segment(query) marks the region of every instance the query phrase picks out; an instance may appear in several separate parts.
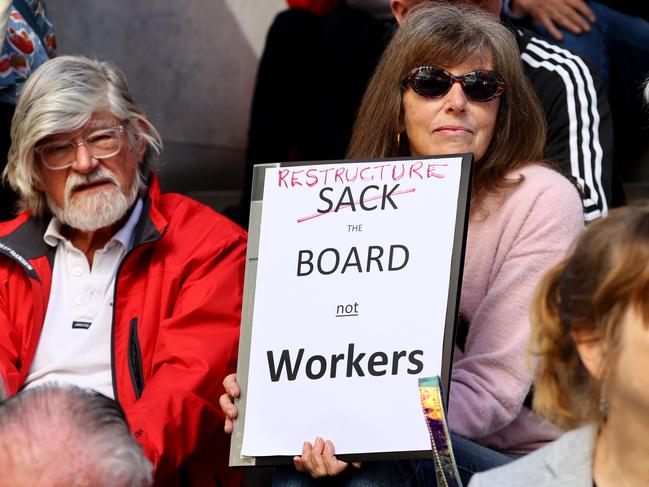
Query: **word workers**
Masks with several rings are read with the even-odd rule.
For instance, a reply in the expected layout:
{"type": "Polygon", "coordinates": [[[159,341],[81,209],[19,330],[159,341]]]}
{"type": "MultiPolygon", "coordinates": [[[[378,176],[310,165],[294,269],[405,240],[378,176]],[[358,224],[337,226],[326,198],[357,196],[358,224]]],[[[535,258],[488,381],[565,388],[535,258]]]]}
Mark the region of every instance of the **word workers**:
{"type": "Polygon", "coordinates": [[[341,375],[350,378],[354,376],[365,377],[367,372],[370,376],[399,375],[400,360],[405,360],[408,366],[407,373],[411,375],[416,375],[422,372],[424,365],[422,360],[424,352],[420,349],[408,352],[404,350],[395,351],[390,354],[380,351],[374,352],[369,355],[365,352],[355,353],[355,344],[349,343],[347,353],[332,354],[328,357],[323,355],[315,354],[304,361],[305,348],[300,348],[294,357],[291,351],[286,349],[281,352],[278,362],[276,363],[273,351],[267,351],[267,355],[270,378],[272,382],[279,382],[284,374],[288,381],[294,381],[302,371],[308,379],[317,380],[327,376],[333,379],[339,375],[338,365],[342,364],[341,375]]]}

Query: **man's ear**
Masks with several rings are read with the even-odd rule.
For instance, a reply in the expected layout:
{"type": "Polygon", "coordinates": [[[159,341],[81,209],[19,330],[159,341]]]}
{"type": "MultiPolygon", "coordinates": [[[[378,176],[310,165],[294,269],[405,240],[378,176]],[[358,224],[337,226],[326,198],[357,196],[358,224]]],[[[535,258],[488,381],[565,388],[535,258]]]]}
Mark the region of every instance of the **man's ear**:
{"type": "Polygon", "coordinates": [[[407,0],[390,0],[390,4],[392,13],[398,24],[401,24],[408,10],[408,4],[407,0]]]}
{"type": "Polygon", "coordinates": [[[592,377],[601,381],[603,372],[602,366],[606,351],[603,341],[598,337],[589,331],[573,331],[571,334],[575,343],[577,351],[580,357],[582,363],[592,377]]]}

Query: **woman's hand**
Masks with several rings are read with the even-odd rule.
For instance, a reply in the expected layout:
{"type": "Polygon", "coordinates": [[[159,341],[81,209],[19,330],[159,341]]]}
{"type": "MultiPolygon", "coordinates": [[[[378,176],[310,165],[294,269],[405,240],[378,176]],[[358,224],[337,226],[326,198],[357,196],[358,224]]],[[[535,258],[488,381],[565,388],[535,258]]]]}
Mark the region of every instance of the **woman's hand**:
{"type": "MultiPolygon", "coordinates": [[[[302,451],[302,456],[297,456],[293,458],[295,467],[299,471],[306,472],[314,478],[318,478],[328,476],[334,476],[339,474],[347,468],[349,464],[340,460],[335,457],[335,452],[333,443],[328,440],[326,441],[319,437],[317,437],[313,445],[309,442],[305,442],[302,451]]],[[[361,464],[360,462],[351,462],[354,467],[359,468],[361,464]]]]}
{"type": "MultiPolygon", "coordinates": [[[[334,446],[332,442],[318,437],[313,445],[305,441],[301,456],[294,457],[294,465],[297,470],[308,473],[315,478],[338,475],[348,467],[349,463],[338,460],[335,456],[334,446]]],[[[238,414],[237,408],[234,404],[234,399],[240,396],[240,389],[236,379],[236,374],[230,374],[224,379],[223,384],[226,393],[220,396],[219,400],[219,404],[226,417],[224,427],[224,431],[229,434],[233,429],[233,422],[236,418],[238,414]]],[[[360,462],[351,462],[354,467],[359,468],[361,464],[360,462]]]]}
{"type": "Polygon", "coordinates": [[[234,419],[238,416],[238,411],[234,403],[234,399],[240,396],[240,390],[236,378],[236,374],[230,374],[224,379],[223,383],[226,393],[219,397],[219,404],[223,412],[226,416],[224,427],[224,431],[229,434],[232,433],[234,419]]]}

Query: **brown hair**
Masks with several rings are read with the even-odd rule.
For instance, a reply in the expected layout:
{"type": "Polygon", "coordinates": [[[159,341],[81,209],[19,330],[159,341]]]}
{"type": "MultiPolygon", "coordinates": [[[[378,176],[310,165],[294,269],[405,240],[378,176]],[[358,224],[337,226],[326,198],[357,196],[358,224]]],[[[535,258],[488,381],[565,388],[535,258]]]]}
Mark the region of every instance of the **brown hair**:
{"type": "Polygon", "coordinates": [[[616,209],[610,212],[609,216],[590,225],[574,247],[570,255],[547,274],[541,282],[532,306],[532,352],[540,358],[535,375],[534,409],[564,428],[571,428],[587,421],[599,421],[603,419],[599,406],[602,382],[592,377],[581,362],[571,332],[584,330],[603,342],[605,353],[601,373],[606,377],[614,360],[623,317],[629,309],[634,309],[649,324],[649,204],[616,209]]]}
{"type": "Polygon", "coordinates": [[[403,117],[401,82],[413,68],[424,65],[455,66],[473,57],[490,55],[494,69],[505,80],[506,90],[501,99],[493,137],[486,153],[475,167],[473,195],[478,196],[484,192],[512,185],[505,178],[507,173],[532,161],[541,161],[545,141],[546,127],[543,112],[531,86],[523,71],[520,54],[513,34],[495,18],[474,7],[432,3],[425,3],[412,8],[395,34],[383,55],[369,84],[358,113],[348,153],[348,158],[377,158],[409,155],[401,149],[396,139],[403,117]]]}

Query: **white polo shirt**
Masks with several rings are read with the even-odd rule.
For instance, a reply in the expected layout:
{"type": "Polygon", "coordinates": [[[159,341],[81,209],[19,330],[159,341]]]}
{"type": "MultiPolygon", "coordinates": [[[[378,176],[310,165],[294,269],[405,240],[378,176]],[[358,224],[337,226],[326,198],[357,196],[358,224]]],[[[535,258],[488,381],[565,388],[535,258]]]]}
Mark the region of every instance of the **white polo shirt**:
{"type": "Polygon", "coordinates": [[[49,302],[42,331],[34,359],[25,383],[26,388],[52,382],[73,384],[83,388],[90,388],[114,399],[111,369],[111,335],[115,279],[118,266],[132,245],[135,226],[142,212],[143,202],[139,199],[125,224],[102,249],[94,253],[92,269],[85,255],[61,234],[61,222],[53,217],[44,235],[44,242],[56,249],[49,302]]]}

